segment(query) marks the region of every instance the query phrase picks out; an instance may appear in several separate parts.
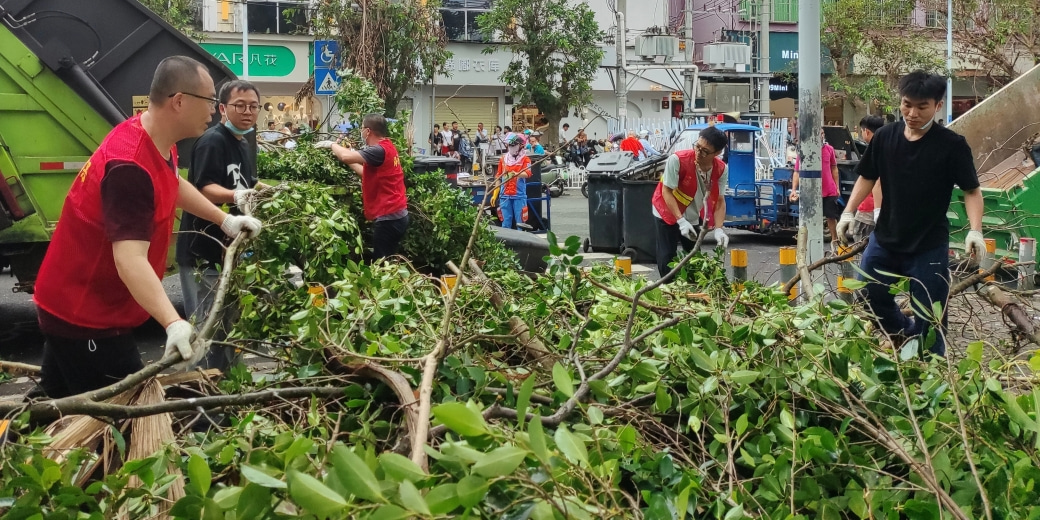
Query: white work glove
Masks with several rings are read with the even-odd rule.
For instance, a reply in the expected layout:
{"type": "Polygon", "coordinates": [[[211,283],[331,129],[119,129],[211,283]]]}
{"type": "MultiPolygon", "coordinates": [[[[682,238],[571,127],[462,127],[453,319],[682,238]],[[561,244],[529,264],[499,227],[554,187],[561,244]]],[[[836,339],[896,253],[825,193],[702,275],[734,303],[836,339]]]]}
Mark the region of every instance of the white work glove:
{"type": "Polygon", "coordinates": [[[848,235],[851,230],[851,224],[855,221],[855,217],[853,213],[847,211],[842,213],[836,227],[837,238],[841,244],[848,244],[848,235]]]}
{"type": "Polygon", "coordinates": [[[789,195],[789,200],[792,202],[797,201],[799,198],[799,194],[798,190],[791,190],[791,191],[789,195]]]}
{"type": "Polygon", "coordinates": [[[325,140],[314,143],[313,147],[320,149],[331,149],[332,145],[335,144],[335,141],[329,140],[325,140]]]}
{"type": "Polygon", "coordinates": [[[873,220],[876,226],[879,220],[880,212],[880,208],[875,208],[872,213],[873,213],[873,220]]]}
{"type": "Polygon", "coordinates": [[[253,217],[245,216],[227,215],[220,227],[224,233],[233,239],[243,232],[247,233],[247,237],[252,237],[259,233],[261,226],[261,221],[253,217]]]}
{"type": "Polygon", "coordinates": [[[191,359],[193,353],[191,345],[191,338],[194,332],[194,328],[190,323],[182,319],[175,321],[166,327],[167,338],[164,356],[179,355],[182,359],[186,361],[191,359]]]}
{"type": "Polygon", "coordinates": [[[977,230],[972,230],[968,232],[965,241],[965,250],[966,254],[970,255],[974,253],[978,263],[981,264],[985,258],[987,253],[986,246],[982,232],[977,230]]]}
{"type": "Polygon", "coordinates": [[[696,233],[693,225],[684,217],[680,217],[677,221],[677,224],[679,227],[681,235],[691,240],[695,240],[695,235],[696,233]]]}
{"type": "Polygon", "coordinates": [[[728,236],[721,227],[714,229],[714,237],[718,246],[724,248],[728,248],[729,240],[728,236]]]}
{"type": "Polygon", "coordinates": [[[237,208],[242,212],[250,215],[255,208],[256,203],[257,193],[255,189],[242,189],[234,191],[234,202],[237,208]]]}

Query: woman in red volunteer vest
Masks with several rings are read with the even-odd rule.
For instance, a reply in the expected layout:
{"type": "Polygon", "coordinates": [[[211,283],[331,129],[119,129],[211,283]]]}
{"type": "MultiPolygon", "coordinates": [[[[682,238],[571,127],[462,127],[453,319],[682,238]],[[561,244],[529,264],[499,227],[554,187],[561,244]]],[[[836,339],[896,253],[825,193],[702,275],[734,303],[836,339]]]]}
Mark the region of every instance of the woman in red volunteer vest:
{"type": "Polygon", "coordinates": [[[670,272],[669,264],[674,260],[680,240],[686,252],[692,250],[698,232],[687,216],[714,229],[714,236],[718,245],[724,248],[728,246],[729,239],[723,229],[726,212],[724,192],[728,176],[728,167],[719,157],[728,142],[725,133],[711,126],[701,131],[694,149],[678,151],[667,159],[665,170],[653,196],[652,203],[657,235],[656,257],[659,273],[663,277],[670,272]]]}
{"type": "Polygon", "coordinates": [[[398,152],[389,138],[386,119],[381,114],[369,114],[364,117],[361,128],[361,137],[366,146],[358,151],[331,141],[316,142],[316,147],[329,148],[339,160],[361,175],[363,210],[366,219],[373,222],[373,258],[377,260],[396,254],[408,228],[409,220],[403,171],[401,167],[398,152]]]}
{"type": "Polygon", "coordinates": [[[144,367],[132,333],[151,316],[167,330],[165,356],[178,355],[187,361],[193,354],[190,342],[194,327],[179,316],[162,286],[176,206],[218,225],[230,236],[259,232],[260,222],[252,217],[227,215],[177,174],[176,141],[201,135],[206,129],[216,106],[214,83],[204,66],[191,58],[175,56],[164,59],[157,67],[150,90],[148,111],[116,126],[82,168],[73,182],[35,284],[34,298],[45,343],[40,386],[50,397],[56,398],[82,393],[111,384],[144,367]]]}

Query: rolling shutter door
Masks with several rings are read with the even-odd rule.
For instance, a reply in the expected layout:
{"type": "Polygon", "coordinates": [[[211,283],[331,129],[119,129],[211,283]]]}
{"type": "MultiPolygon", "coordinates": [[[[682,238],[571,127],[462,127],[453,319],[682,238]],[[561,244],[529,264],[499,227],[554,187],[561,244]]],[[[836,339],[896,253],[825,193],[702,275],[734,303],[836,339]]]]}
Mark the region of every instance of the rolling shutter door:
{"type": "Polygon", "coordinates": [[[451,98],[437,98],[437,103],[435,107],[435,124],[446,122],[458,121],[460,129],[468,129],[471,137],[475,137],[478,122],[483,122],[485,128],[490,134],[499,123],[498,117],[499,111],[499,99],[492,97],[453,97],[451,98]]]}

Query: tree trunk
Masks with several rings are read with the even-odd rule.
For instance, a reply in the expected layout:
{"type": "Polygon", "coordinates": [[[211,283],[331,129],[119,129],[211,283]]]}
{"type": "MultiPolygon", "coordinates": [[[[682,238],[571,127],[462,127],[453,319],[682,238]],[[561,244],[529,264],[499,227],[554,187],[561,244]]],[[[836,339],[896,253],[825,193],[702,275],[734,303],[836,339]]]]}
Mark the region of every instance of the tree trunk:
{"type": "Polygon", "coordinates": [[[545,114],[548,121],[548,127],[544,134],[540,139],[541,144],[545,149],[547,154],[551,154],[560,148],[559,142],[560,122],[562,118],[559,114],[554,111],[550,112],[546,110],[545,114]]]}

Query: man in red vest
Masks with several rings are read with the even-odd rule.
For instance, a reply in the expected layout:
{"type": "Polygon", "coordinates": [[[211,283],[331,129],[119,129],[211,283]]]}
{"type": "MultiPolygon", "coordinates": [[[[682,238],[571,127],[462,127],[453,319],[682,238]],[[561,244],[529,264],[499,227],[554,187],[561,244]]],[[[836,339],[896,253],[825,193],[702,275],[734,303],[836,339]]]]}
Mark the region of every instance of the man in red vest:
{"type": "Polygon", "coordinates": [[[45,343],[40,384],[52,399],[77,394],[109,385],[144,367],[132,331],[151,317],[167,329],[166,355],[178,354],[185,360],[192,358],[191,338],[194,326],[181,318],[163,289],[162,282],[177,207],[218,225],[230,236],[260,232],[260,222],[252,217],[227,215],[177,173],[176,142],[201,135],[207,128],[217,103],[213,81],[204,65],[190,58],[175,56],[164,59],[156,69],[150,89],[148,110],[116,126],[82,168],[71,187],[35,285],[34,299],[45,343]]]}
{"type": "Polygon", "coordinates": [[[361,137],[366,146],[358,151],[329,141],[318,142],[315,146],[329,148],[337,158],[360,175],[362,180],[362,198],[365,218],[373,223],[373,258],[377,260],[397,253],[409,225],[406,191],[398,151],[388,136],[387,122],[381,114],[369,114],[364,117],[361,127],[361,137]]]}
{"type": "Polygon", "coordinates": [[[667,159],[665,170],[652,198],[653,214],[655,218],[657,239],[656,256],[659,273],[663,277],[670,272],[669,264],[674,260],[680,240],[686,252],[692,250],[699,229],[688,218],[692,218],[699,224],[704,223],[714,230],[714,236],[718,245],[724,248],[728,246],[729,239],[723,229],[726,212],[724,192],[728,177],[728,167],[719,157],[728,142],[725,133],[711,126],[700,132],[694,149],[678,151],[667,159]]]}

